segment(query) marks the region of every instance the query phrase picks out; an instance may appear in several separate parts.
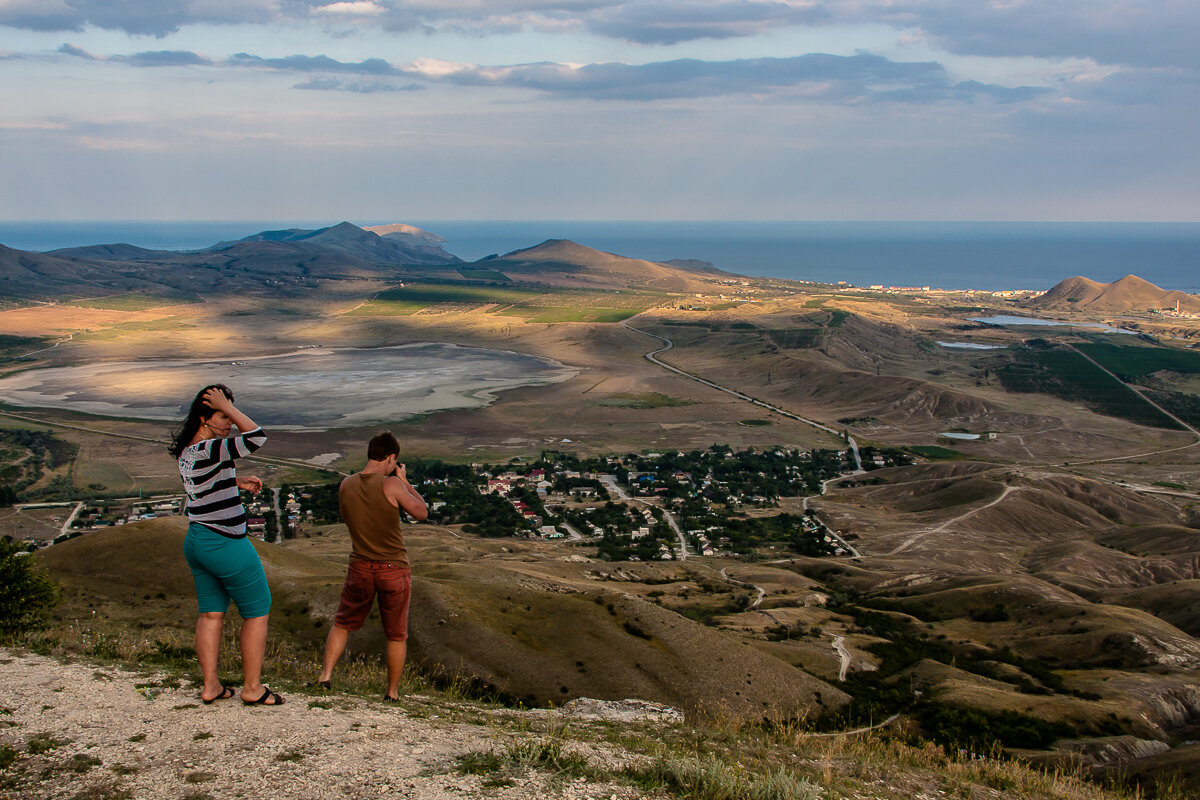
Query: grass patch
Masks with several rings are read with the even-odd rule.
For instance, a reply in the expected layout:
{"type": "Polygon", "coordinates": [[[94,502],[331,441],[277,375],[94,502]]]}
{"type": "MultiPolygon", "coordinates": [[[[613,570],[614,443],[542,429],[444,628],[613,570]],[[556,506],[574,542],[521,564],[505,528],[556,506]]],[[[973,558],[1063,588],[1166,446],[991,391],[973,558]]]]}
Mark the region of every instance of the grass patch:
{"type": "Polygon", "coordinates": [[[1200,374],[1200,352],[1157,346],[1139,346],[1121,345],[1104,342],[1093,342],[1076,345],[1079,349],[1127,382],[1160,371],[1168,371],[1183,374],[1200,374]]]}
{"type": "Polygon", "coordinates": [[[1178,490],[1186,490],[1187,486],[1179,483],[1168,481],[1156,481],[1151,485],[1178,490]]]}
{"type": "Polygon", "coordinates": [[[426,304],[456,303],[483,304],[510,304],[524,301],[545,293],[541,290],[521,287],[501,287],[486,285],[458,284],[424,284],[416,283],[380,292],[374,300],[381,301],[418,302],[426,304]]]}
{"type": "Polygon", "coordinates": [[[768,426],[773,424],[771,421],[762,419],[744,419],[739,421],[739,424],[746,426],[768,426]]]}
{"type": "Polygon", "coordinates": [[[457,270],[460,275],[469,280],[485,280],[511,282],[512,278],[499,271],[490,269],[478,268],[461,268],[457,270]]]}
{"type": "Polygon", "coordinates": [[[690,758],[669,758],[657,761],[648,766],[631,769],[626,773],[635,784],[645,789],[664,791],[689,800],[817,800],[822,794],[819,787],[780,768],[763,773],[752,772],[736,762],[731,763],[712,755],[690,758]]]}
{"type": "Polygon", "coordinates": [[[372,300],[348,312],[347,316],[409,316],[429,307],[430,303],[418,302],[372,300]]]}
{"type": "Polygon", "coordinates": [[[43,755],[52,750],[65,745],[69,743],[69,740],[61,740],[53,738],[50,734],[43,734],[34,735],[27,743],[27,748],[28,752],[34,755],[43,755]]]}
{"type": "Polygon", "coordinates": [[[19,753],[16,749],[9,745],[0,745],[0,770],[4,770],[8,768],[18,760],[19,753]]]}
{"type": "Polygon", "coordinates": [[[213,773],[201,771],[197,771],[186,774],[184,777],[185,783],[194,784],[208,782],[216,779],[217,775],[213,773]]]}
{"type": "Polygon", "coordinates": [[[778,346],[787,349],[812,349],[818,347],[823,340],[825,333],[822,328],[795,328],[791,329],[773,330],[765,331],[770,340],[778,346]]]}
{"type": "Polygon", "coordinates": [[[952,449],[940,446],[930,446],[917,445],[904,447],[903,449],[918,456],[932,460],[953,460],[967,458],[965,454],[952,449]]]}
{"type": "Polygon", "coordinates": [[[71,301],[65,305],[108,310],[135,312],[159,307],[194,303],[199,301],[193,299],[177,297],[157,296],[146,294],[123,294],[104,297],[89,298],[71,301]]]}
{"type": "Polygon", "coordinates": [[[101,766],[103,762],[99,758],[82,754],[77,754],[72,757],[70,766],[70,770],[75,773],[80,774],[84,773],[97,766],[101,766]]]}
{"type": "Polygon", "coordinates": [[[696,404],[692,401],[655,392],[644,392],[642,393],[623,393],[615,394],[600,400],[597,404],[601,406],[636,409],[648,409],[668,407],[680,407],[696,404]]]}
{"type": "Polygon", "coordinates": [[[611,323],[620,322],[642,312],[643,308],[589,308],[523,305],[516,305],[499,312],[504,315],[522,317],[531,322],[546,323],[565,323],[569,322],[582,323],[605,322],[611,323]]]}
{"type": "Polygon", "coordinates": [[[1010,362],[995,370],[1005,390],[1015,392],[1048,394],[1068,401],[1082,403],[1094,412],[1153,427],[1178,430],[1181,426],[1120,381],[1114,378],[1079,353],[1069,349],[1036,347],[1015,351],[1010,362]]]}
{"type": "Polygon", "coordinates": [[[74,341],[108,341],[131,335],[146,333],[173,332],[179,332],[185,329],[195,329],[196,325],[182,322],[178,319],[173,317],[168,318],[134,322],[128,322],[93,331],[82,332],[75,335],[74,341]]]}
{"type": "Polygon", "coordinates": [[[831,316],[827,327],[834,328],[840,328],[851,315],[851,313],[840,309],[830,309],[831,316]]]}

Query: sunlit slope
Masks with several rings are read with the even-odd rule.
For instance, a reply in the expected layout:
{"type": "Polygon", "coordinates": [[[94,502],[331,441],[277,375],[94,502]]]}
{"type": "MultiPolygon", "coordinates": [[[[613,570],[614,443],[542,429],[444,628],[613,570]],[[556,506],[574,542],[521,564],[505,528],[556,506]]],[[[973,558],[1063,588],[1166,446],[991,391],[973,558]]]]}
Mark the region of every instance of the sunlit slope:
{"type": "MultiPolygon", "coordinates": [[[[467,680],[533,704],[560,703],[582,696],[610,699],[638,698],[668,703],[694,712],[753,719],[817,714],[846,702],[843,692],[730,636],[622,592],[596,588],[586,576],[586,564],[563,563],[554,567],[552,579],[532,576],[523,560],[509,563],[433,538],[427,550],[419,541],[413,549],[414,588],[410,627],[411,659],[432,673],[467,680]]],[[[80,614],[99,617],[115,627],[191,629],[195,611],[192,581],[183,556],[184,525],[180,518],[141,522],[92,534],[49,548],[37,557],[65,590],[64,622],[80,614]]],[[[333,527],[320,550],[256,543],[273,590],[272,635],[317,648],[336,610],[348,548],[343,528],[333,527]]],[[[351,650],[379,651],[383,637],[374,618],[351,641],[351,650]]]]}

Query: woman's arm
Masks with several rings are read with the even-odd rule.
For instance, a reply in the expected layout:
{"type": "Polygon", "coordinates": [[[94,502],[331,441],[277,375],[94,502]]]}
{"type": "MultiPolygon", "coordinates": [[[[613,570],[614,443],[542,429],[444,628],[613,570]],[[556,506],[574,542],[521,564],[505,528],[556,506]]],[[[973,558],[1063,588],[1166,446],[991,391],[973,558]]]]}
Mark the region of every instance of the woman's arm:
{"type": "Polygon", "coordinates": [[[243,434],[254,430],[258,427],[249,417],[235,407],[232,401],[219,389],[211,388],[204,394],[204,401],[209,407],[222,412],[234,423],[243,434]]]}

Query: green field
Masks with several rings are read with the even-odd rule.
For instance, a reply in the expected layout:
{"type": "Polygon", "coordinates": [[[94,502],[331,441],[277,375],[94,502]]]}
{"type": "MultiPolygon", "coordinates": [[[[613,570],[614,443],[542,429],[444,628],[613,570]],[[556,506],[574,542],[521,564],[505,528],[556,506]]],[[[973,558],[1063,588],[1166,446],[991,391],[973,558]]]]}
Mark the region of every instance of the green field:
{"type": "Polygon", "coordinates": [[[373,300],[348,312],[348,316],[408,316],[429,307],[429,303],[380,300],[373,300]]]}
{"type": "Polygon", "coordinates": [[[76,334],[74,338],[75,342],[112,340],[123,336],[162,331],[177,331],[187,328],[195,328],[195,325],[182,323],[176,318],[153,319],[145,322],[130,322],[109,327],[103,329],[76,334]]]}
{"type": "Polygon", "coordinates": [[[498,312],[505,315],[522,317],[531,322],[549,323],[578,322],[582,323],[597,322],[620,322],[644,310],[643,308],[593,308],[556,306],[515,305],[498,312]]]}
{"type": "Polygon", "coordinates": [[[770,339],[781,347],[789,349],[811,349],[820,345],[825,333],[822,328],[794,328],[790,329],[771,330],[766,332],[770,339]]]}
{"type": "Polygon", "coordinates": [[[457,271],[460,275],[469,280],[486,280],[511,282],[511,278],[501,272],[496,270],[477,268],[461,268],[457,271]]]}
{"type": "Polygon", "coordinates": [[[135,312],[159,307],[194,303],[196,300],[177,297],[168,297],[145,294],[123,294],[70,301],[67,305],[108,310],[135,312]]]}
{"type": "Polygon", "coordinates": [[[0,357],[5,359],[20,356],[37,349],[50,346],[51,339],[47,337],[29,337],[6,334],[0,334],[0,357]]]}
{"type": "Polygon", "coordinates": [[[931,446],[918,445],[902,448],[916,455],[932,460],[953,460],[966,458],[966,455],[958,451],[952,449],[939,446],[931,446]]]}
{"type": "Polygon", "coordinates": [[[686,400],[655,392],[646,392],[642,393],[622,393],[612,395],[599,401],[598,405],[604,406],[637,409],[647,409],[665,407],[674,407],[694,405],[693,401],[686,400]]]}
{"type": "Polygon", "coordinates": [[[1135,379],[1158,371],[1167,371],[1185,374],[1200,374],[1200,352],[1162,347],[1116,345],[1104,341],[1076,345],[1079,349],[1109,370],[1127,380],[1135,379]]]}
{"type": "Polygon", "coordinates": [[[413,284],[387,290],[378,294],[375,299],[386,301],[419,302],[427,304],[458,303],[485,304],[508,304],[520,302],[544,294],[544,290],[531,288],[468,284],[413,284]]]}
{"type": "Polygon", "coordinates": [[[1005,390],[1016,392],[1048,394],[1068,401],[1082,403],[1095,412],[1124,419],[1138,424],[1167,429],[1180,429],[1179,424],[1156,408],[1123,383],[1108,374],[1077,352],[1065,349],[1025,349],[1013,353],[1013,361],[995,370],[1005,390]]]}

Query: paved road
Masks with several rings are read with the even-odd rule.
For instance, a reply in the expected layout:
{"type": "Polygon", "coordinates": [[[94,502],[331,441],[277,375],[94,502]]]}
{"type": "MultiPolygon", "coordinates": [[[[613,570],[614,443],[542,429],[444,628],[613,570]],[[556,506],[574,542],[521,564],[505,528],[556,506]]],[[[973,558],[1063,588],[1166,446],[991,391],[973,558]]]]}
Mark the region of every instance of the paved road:
{"type": "Polygon", "coordinates": [[[680,561],[686,560],[689,554],[685,535],[678,523],[670,511],[654,505],[642,499],[629,496],[616,480],[615,476],[611,474],[599,474],[598,478],[611,492],[624,502],[633,502],[640,503],[649,507],[657,507],[664,512],[664,517],[668,524],[677,535],[679,546],[677,557],[680,561]]]}

